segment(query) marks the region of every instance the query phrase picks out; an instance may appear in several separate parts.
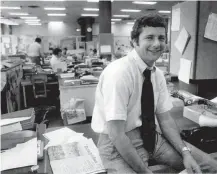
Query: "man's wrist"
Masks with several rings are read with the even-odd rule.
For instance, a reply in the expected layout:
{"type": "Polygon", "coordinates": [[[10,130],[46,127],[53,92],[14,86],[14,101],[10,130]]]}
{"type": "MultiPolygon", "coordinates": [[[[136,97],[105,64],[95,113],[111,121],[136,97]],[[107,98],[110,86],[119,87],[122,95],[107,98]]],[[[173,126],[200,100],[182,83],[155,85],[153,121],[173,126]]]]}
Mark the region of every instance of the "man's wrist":
{"type": "Polygon", "coordinates": [[[185,146],[185,147],[182,148],[181,153],[182,151],[182,156],[188,155],[192,153],[191,152],[190,148],[189,148],[185,146]]]}

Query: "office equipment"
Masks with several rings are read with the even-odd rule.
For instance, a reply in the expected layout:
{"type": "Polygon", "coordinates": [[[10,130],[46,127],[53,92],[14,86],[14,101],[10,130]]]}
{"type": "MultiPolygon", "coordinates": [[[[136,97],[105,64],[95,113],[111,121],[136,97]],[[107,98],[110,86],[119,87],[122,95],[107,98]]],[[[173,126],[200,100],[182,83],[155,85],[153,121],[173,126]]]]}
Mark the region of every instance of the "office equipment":
{"type": "Polygon", "coordinates": [[[1,130],[0,134],[3,135],[1,134],[6,134],[12,132],[23,130],[22,129],[20,122],[16,122],[16,123],[9,124],[4,126],[1,126],[1,130]]]}

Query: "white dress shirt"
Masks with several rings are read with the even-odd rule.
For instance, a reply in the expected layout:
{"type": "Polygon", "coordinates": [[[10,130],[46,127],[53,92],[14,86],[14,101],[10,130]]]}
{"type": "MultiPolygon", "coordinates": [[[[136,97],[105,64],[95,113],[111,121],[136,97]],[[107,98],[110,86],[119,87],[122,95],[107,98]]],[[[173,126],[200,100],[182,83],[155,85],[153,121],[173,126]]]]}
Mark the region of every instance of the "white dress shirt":
{"type": "MultiPolygon", "coordinates": [[[[128,55],[109,64],[104,70],[99,78],[99,82],[96,89],[95,100],[95,104],[93,112],[92,121],[91,126],[94,131],[98,133],[103,133],[107,134],[108,132],[106,125],[106,122],[112,120],[122,120],[126,121],[125,131],[127,132],[131,130],[141,126],[142,123],[141,118],[141,99],[142,87],[144,79],[143,72],[147,67],[147,66],[134,49],[128,55]]],[[[169,94],[167,88],[165,79],[162,71],[155,66],[152,71],[151,78],[154,94],[155,110],[155,114],[163,113],[170,110],[173,106],[170,100],[169,94]]]]}
{"type": "Polygon", "coordinates": [[[39,43],[35,42],[31,44],[30,44],[28,48],[28,56],[33,57],[37,57],[42,55],[41,46],[39,43]]]}
{"type": "Polygon", "coordinates": [[[63,72],[67,70],[67,64],[66,63],[61,61],[60,58],[59,58],[54,55],[53,54],[51,60],[50,58],[50,63],[52,68],[54,72],[57,72],[57,69],[61,69],[62,71],[63,72]]]}

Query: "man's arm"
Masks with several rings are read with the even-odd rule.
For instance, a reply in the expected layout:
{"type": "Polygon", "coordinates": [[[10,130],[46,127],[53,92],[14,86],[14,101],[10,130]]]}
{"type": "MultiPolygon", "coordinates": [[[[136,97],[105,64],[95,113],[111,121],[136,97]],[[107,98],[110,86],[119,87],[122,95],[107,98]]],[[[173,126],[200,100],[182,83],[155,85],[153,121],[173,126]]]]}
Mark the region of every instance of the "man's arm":
{"type": "Polygon", "coordinates": [[[40,56],[42,59],[43,65],[45,63],[44,60],[44,56],[45,58],[43,51],[42,53],[42,48],[41,45],[39,50],[40,56]]]}
{"type": "Polygon", "coordinates": [[[130,140],[126,135],[124,129],[125,131],[125,121],[121,120],[113,120],[107,122],[108,133],[109,137],[116,148],[117,150],[126,162],[127,164],[133,168],[133,170],[139,173],[152,173],[150,169],[149,170],[147,164],[144,163],[141,158],[138,154],[136,150],[133,146],[130,140]]]}
{"type": "Polygon", "coordinates": [[[179,130],[174,120],[171,116],[169,111],[159,114],[156,115],[161,129],[163,134],[166,138],[181,155],[182,155],[183,159],[184,166],[185,166],[188,172],[189,173],[193,173],[193,169],[196,173],[201,173],[200,168],[197,164],[196,162],[191,155],[189,151],[186,151],[182,152],[183,147],[185,147],[186,146],[184,142],[182,140],[180,136],[179,130]]]}

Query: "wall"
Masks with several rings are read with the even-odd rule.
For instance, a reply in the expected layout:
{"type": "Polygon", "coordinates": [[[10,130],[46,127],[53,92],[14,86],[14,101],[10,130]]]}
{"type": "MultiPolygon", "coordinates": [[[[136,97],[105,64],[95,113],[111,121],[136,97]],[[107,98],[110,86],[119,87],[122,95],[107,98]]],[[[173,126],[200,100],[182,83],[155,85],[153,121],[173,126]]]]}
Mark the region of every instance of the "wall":
{"type": "Polygon", "coordinates": [[[74,23],[59,23],[57,24],[53,23],[49,23],[47,24],[43,24],[40,26],[32,26],[24,24],[17,26],[13,26],[13,32],[12,30],[13,35],[19,36],[20,35],[33,35],[50,36],[64,36],[81,35],[79,34],[81,33],[76,31],[76,27],[77,25],[72,24],[74,23]]]}

